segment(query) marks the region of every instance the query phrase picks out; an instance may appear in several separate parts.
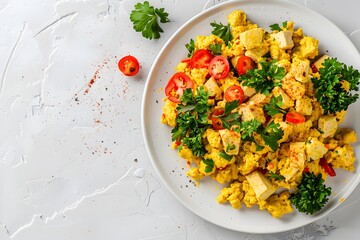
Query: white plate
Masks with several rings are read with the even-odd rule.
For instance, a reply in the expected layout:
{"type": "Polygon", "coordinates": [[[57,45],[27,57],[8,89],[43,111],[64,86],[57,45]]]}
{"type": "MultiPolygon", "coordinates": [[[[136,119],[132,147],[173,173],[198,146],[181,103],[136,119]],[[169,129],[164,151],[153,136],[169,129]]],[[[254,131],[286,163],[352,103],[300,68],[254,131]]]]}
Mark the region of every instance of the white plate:
{"type": "MultiPolygon", "coordinates": [[[[209,35],[212,30],[210,23],[214,21],[227,23],[226,16],[234,10],[239,9],[244,10],[251,21],[268,30],[270,24],[291,20],[295,22],[295,28],[303,28],[305,34],[319,39],[319,53],[326,53],[355,68],[360,69],[360,55],[352,43],[341,30],[328,20],[314,11],[288,1],[250,0],[227,2],[216,6],[205,11],[191,19],[174,34],[163,48],[157,57],[149,74],[144,93],[142,105],[142,122],[143,132],[146,148],[156,170],[162,181],[179,201],[194,213],[207,220],[222,227],[238,231],[253,233],[273,233],[293,229],[315,221],[324,216],[337,207],[355,188],[360,181],[359,172],[359,164],[356,162],[356,169],[354,173],[337,170],[337,177],[327,179],[326,184],[332,187],[333,193],[329,202],[323,210],[316,215],[310,216],[296,212],[287,215],[281,219],[275,219],[265,211],[261,211],[256,207],[249,209],[244,206],[239,210],[235,210],[229,205],[221,205],[216,202],[216,198],[222,186],[211,179],[206,179],[201,182],[200,187],[194,185],[186,175],[188,168],[185,161],[178,156],[176,151],[171,149],[171,128],[160,123],[164,94],[163,89],[172,75],[177,64],[186,57],[187,53],[185,46],[189,41],[199,35],[209,35]]],[[[343,126],[351,127],[360,133],[360,113],[354,109],[360,109],[360,101],[350,106],[343,126]]],[[[355,146],[355,155],[359,156],[359,144],[355,146]]]]}

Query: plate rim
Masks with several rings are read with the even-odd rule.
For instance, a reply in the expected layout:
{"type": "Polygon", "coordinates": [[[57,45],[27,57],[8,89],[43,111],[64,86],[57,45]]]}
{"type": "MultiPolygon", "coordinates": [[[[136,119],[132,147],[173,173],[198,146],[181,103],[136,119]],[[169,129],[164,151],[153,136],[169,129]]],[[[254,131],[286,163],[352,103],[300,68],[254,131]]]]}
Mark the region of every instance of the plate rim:
{"type": "MultiPolygon", "coordinates": [[[[201,213],[194,208],[188,205],[168,183],[157,165],[151,148],[150,147],[149,135],[145,117],[147,109],[147,99],[150,94],[149,88],[151,79],[157,64],[163,53],[172,42],[178,35],[181,32],[193,22],[212,11],[228,5],[238,5],[242,2],[267,2],[267,4],[281,3],[298,8],[303,11],[307,12],[320,18],[342,33],[342,34],[348,41],[349,47],[353,48],[356,53],[360,56],[360,53],[354,44],[337,25],[321,14],[307,7],[292,1],[280,0],[231,0],[218,4],[200,12],[188,20],[177,29],[166,42],[157,55],[153,63],[146,79],[141,105],[141,123],[143,139],[145,144],[146,151],[157,175],[161,180],[162,184],[164,184],[169,192],[174,196],[177,201],[181,203],[184,207],[199,217],[218,226],[231,230],[239,232],[243,232],[257,234],[265,234],[278,233],[292,230],[314,222],[328,215],[333,211],[338,208],[341,203],[339,201],[332,203],[336,206],[330,208],[328,211],[320,211],[318,214],[311,216],[311,218],[304,223],[279,230],[278,228],[270,231],[253,231],[229,227],[229,226],[203,217],[201,213]]],[[[359,184],[360,180],[360,176],[355,171],[353,178],[356,177],[355,184],[351,185],[342,196],[346,198],[354,191],[359,184]]]]}

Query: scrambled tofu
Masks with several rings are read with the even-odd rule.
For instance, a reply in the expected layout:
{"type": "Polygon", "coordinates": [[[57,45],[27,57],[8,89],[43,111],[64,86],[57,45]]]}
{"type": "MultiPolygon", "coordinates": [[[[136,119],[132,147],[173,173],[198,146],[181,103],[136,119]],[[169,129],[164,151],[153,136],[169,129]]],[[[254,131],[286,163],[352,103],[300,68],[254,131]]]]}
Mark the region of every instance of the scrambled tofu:
{"type": "Polygon", "coordinates": [[[270,196],[276,191],[276,188],[263,174],[258,171],[252,171],[252,172],[248,174],[245,176],[247,180],[253,189],[258,199],[265,200],[270,196]]]}
{"type": "MultiPolygon", "coordinates": [[[[175,70],[189,76],[191,87],[185,87],[184,79],[178,79],[173,90],[174,95],[184,96],[185,88],[192,88],[192,95],[187,95],[188,103],[165,98],[161,122],[173,128],[173,147],[189,166],[187,176],[197,181],[208,178],[226,186],[221,189],[216,201],[221,204],[229,203],[234,209],[240,209],[244,205],[249,208],[257,205],[260,210],[265,210],[276,219],[293,212],[290,196],[292,191],[296,190],[305,172],[321,174],[325,180],[328,174],[322,164],[324,160],[335,169],[354,171],[355,157],[354,150],[351,145],[357,141],[355,130],[347,128],[340,128],[339,124],[344,121],[346,111],[341,111],[326,115],[315,96],[316,90],[312,81],[320,76],[316,70],[322,67],[327,55],[318,56],[318,40],[310,36],[306,36],[301,28],[295,29],[295,23],[290,21],[279,30],[268,32],[250,21],[243,10],[235,10],[227,16],[232,37],[227,44],[221,37],[211,34],[204,36],[196,36],[194,43],[194,51],[204,51],[205,57],[201,60],[198,68],[192,65],[192,57],[179,63],[175,70]],[[272,66],[282,70],[281,77],[266,93],[258,90],[264,86],[256,86],[248,84],[238,76],[239,59],[245,59],[258,70],[263,70],[262,61],[274,61],[272,66]],[[228,73],[219,78],[212,71],[222,64],[209,67],[210,62],[215,56],[226,59],[229,65],[228,73]],[[203,90],[207,95],[203,99],[197,94],[203,90]],[[229,92],[230,88],[238,88],[237,92],[229,92]],[[199,108],[202,114],[191,111],[199,108]],[[180,118],[186,113],[187,119],[180,118]],[[279,102],[274,106],[274,99],[279,102]]],[[[342,88],[350,90],[350,83],[342,79],[342,88]]]]}

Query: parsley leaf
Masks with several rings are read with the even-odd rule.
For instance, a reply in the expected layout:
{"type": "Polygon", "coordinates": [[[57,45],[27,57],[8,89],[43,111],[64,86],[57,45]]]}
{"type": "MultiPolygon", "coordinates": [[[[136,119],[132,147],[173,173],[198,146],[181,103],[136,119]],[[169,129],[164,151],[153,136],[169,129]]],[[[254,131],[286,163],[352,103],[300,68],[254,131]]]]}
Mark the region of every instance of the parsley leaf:
{"type": "Polygon", "coordinates": [[[215,29],[211,33],[223,39],[226,45],[229,46],[230,46],[230,42],[233,38],[233,37],[230,30],[230,24],[224,25],[221,23],[217,24],[215,21],[209,24],[215,29]]]}
{"type": "Polygon", "coordinates": [[[212,172],[212,171],[214,167],[214,161],[211,159],[204,159],[203,162],[206,166],[205,168],[205,172],[207,173],[212,172]]]}
{"type": "Polygon", "coordinates": [[[282,138],[284,133],[282,129],[280,128],[280,124],[273,121],[268,124],[268,125],[264,130],[260,129],[257,131],[261,136],[264,140],[265,144],[269,146],[273,151],[276,151],[278,149],[279,145],[277,141],[281,139],[282,138]]]}
{"type": "Polygon", "coordinates": [[[234,125],[238,125],[240,124],[239,121],[240,114],[237,112],[230,113],[239,106],[239,100],[236,100],[231,102],[226,102],[224,112],[223,114],[218,116],[213,116],[216,117],[217,117],[222,121],[224,128],[229,129],[234,125]]]}
{"type": "Polygon", "coordinates": [[[286,21],[282,23],[282,26],[283,28],[280,27],[278,23],[273,24],[269,26],[272,31],[278,30],[276,31],[282,31],[284,27],[285,29],[287,25],[287,21],[286,21]]]}
{"type": "Polygon", "coordinates": [[[160,18],[160,22],[163,23],[169,22],[168,16],[169,14],[162,8],[158,9],[150,5],[148,1],[143,2],[145,3],[137,3],[132,11],[130,15],[130,19],[133,23],[133,27],[136,32],[141,32],[143,37],[150,39],[156,39],[160,38],[160,35],[163,31],[158,22],[158,18],[160,18]]]}
{"type": "Polygon", "coordinates": [[[322,209],[328,201],[328,196],[332,195],[331,194],[331,187],[326,187],[322,178],[322,175],[320,174],[316,176],[314,173],[305,173],[298,187],[298,192],[291,194],[290,200],[292,204],[297,208],[299,212],[303,212],[307,214],[313,214],[322,209]]]}
{"type": "Polygon", "coordinates": [[[276,59],[270,62],[264,61],[259,62],[262,68],[258,69],[252,69],[247,71],[245,75],[241,75],[238,79],[245,86],[249,86],[255,88],[256,91],[264,94],[269,96],[270,91],[276,86],[281,86],[281,81],[285,75],[285,69],[276,65],[276,59]]]}
{"type": "Polygon", "coordinates": [[[261,124],[261,122],[260,121],[256,119],[251,119],[253,120],[241,122],[240,127],[239,129],[238,127],[238,131],[241,131],[241,138],[244,139],[250,140],[254,141],[252,134],[254,132],[258,129],[261,124]]]}
{"type": "Polygon", "coordinates": [[[283,104],[282,100],[283,100],[281,95],[277,96],[279,97],[273,97],[270,99],[270,103],[265,105],[264,108],[265,111],[271,116],[273,116],[279,113],[285,114],[286,112],[285,110],[281,109],[282,104],[283,104]]]}
{"type": "Polygon", "coordinates": [[[283,176],[270,171],[269,173],[269,177],[270,179],[281,180],[285,179],[285,177],[283,176]]]}
{"type": "Polygon", "coordinates": [[[343,110],[347,110],[348,106],[353,103],[358,99],[359,95],[358,93],[352,94],[351,91],[357,91],[360,77],[359,71],[355,69],[351,66],[349,67],[343,63],[339,62],[336,58],[329,58],[324,61],[323,66],[319,69],[320,77],[319,79],[315,78],[312,78],[312,81],[316,90],[316,94],[315,95],[318,101],[324,110],[325,114],[337,112],[343,110]],[[347,90],[343,88],[343,83],[348,83],[349,89],[347,90]]]}
{"type": "Polygon", "coordinates": [[[226,154],[225,151],[219,151],[218,153],[218,157],[219,156],[223,158],[228,161],[232,161],[230,160],[234,157],[233,156],[226,154]]]}
{"type": "Polygon", "coordinates": [[[193,39],[190,39],[190,42],[187,44],[185,46],[188,51],[188,55],[187,55],[189,58],[192,57],[193,53],[194,55],[195,49],[195,43],[193,39]]]}
{"type": "Polygon", "coordinates": [[[206,130],[208,125],[207,122],[209,111],[212,107],[208,103],[209,92],[208,92],[201,86],[197,89],[195,97],[193,94],[193,90],[190,88],[185,90],[181,98],[181,102],[177,108],[178,112],[178,116],[176,119],[176,126],[172,130],[172,141],[182,141],[178,149],[181,150],[182,146],[185,145],[192,151],[194,155],[199,156],[204,155],[206,152],[204,144],[202,142],[202,135],[206,130]]]}
{"type": "Polygon", "coordinates": [[[222,51],[222,44],[215,43],[217,44],[210,44],[210,49],[214,56],[215,55],[221,55],[222,51]]]}

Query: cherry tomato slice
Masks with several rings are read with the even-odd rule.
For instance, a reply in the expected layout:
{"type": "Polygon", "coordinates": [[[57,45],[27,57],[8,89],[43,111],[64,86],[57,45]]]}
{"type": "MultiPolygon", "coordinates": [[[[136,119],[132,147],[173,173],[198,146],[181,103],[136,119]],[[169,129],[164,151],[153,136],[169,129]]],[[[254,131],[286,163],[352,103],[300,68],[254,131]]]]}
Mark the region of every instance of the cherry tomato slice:
{"type": "Polygon", "coordinates": [[[198,49],[193,55],[190,60],[190,67],[193,68],[208,68],[209,65],[214,56],[210,51],[203,49],[198,49]]]}
{"type": "Polygon", "coordinates": [[[224,129],[223,124],[220,118],[219,118],[215,116],[219,116],[223,114],[224,114],[224,109],[218,109],[214,111],[210,117],[210,118],[212,122],[212,124],[215,130],[219,130],[224,129]]]}
{"type": "Polygon", "coordinates": [[[216,79],[220,79],[226,77],[228,74],[230,70],[230,65],[228,59],[224,57],[220,56],[215,56],[211,61],[208,67],[209,73],[212,77],[216,79]]]}
{"type": "Polygon", "coordinates": [[[176,103],[180,103],[181,96],[182,96],[185,89],[193,87],[194,83],[185,73],[181,72],[177,72],[172,76],[167,85],[165,89],[165,93],[168,99],[173,102],[176,103]]]}
{"type": "Polygon", "coordinates": [[[240,86],[234,85],[226,89],[224,97],[227,102],[233,102],[231,101],[239,100],[239,104],[241,104],[244,100],[244,93],[243,89],[240,86]]]}
{"type": "Polygon", "coordinates": [[[247,71],[255,68],[255,63],[251,58],[244,55],[243,55],[239,57],[237,62],[236,69],[239,75],[245,75],[247,71]]]}
{"type": "Polygon", "coordinates": [[[130,55],[129,55],[120,59],[118,63],[118,67],[121,72],[125,75],[128,76],[132,76],[137,74],[140,66],[138,60],[134,57],[130,55]]]}
{"type": "Polygon", "coordinates": [[[325,158],[321,158],[319,164],[320,162],[320,164],[328,174],[328,175],[332,177],[336,176],[336,172],[335,171],[331,165],[332,164],[327,163],[326,159],[325,158]]]}
{"type": "Polygon", "coordinates": [[[306,118],[300,114],[293,112],[288,112],[286,115],[286,119],[285,119],[287,122],[297,124],[302,123],[306,121],[306,118]]]}

